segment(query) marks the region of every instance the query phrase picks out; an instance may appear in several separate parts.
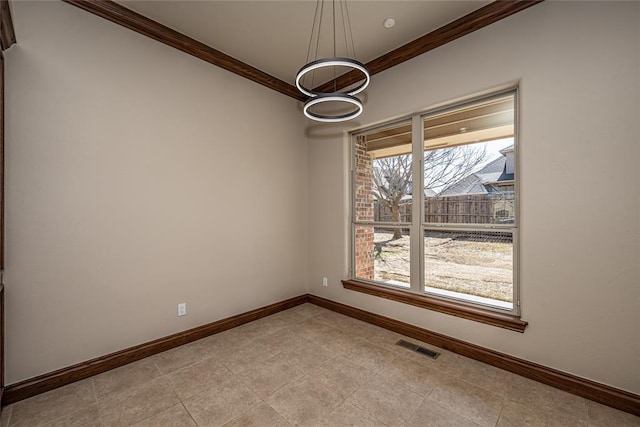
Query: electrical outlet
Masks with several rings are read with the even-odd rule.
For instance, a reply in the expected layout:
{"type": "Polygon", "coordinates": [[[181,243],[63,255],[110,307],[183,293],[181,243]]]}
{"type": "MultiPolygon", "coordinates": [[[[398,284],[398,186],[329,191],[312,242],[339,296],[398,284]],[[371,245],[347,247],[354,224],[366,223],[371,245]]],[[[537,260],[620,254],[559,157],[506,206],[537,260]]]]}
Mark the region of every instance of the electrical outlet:
{"type": "Polygon", "coordinates": [[[178,306],[177,314],[178,316],[182,316],[186,315],[186,303],[179,303],[178,306]]]}
{"type": "Polygon", "coordinates": [[[328,279],[327,277],[323,277],[322,280],[322,284],[324,287],[328,287],[328,279]]]}

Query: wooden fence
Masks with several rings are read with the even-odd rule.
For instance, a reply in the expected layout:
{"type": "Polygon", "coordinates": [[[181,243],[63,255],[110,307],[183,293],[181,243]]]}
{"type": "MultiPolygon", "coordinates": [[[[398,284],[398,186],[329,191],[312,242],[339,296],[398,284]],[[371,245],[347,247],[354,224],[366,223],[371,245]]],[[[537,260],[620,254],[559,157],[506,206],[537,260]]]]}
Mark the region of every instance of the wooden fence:
{"type": "MultiPolygon", "coordinates": [[[[434,223],[480,224],[506,224],[514,222],[515,211],[514,192],[501,192],[485,194],[432,197],[425,198],[425,222],[434,223]]],[[[393,222],[390,208],[377,201],[374,204],[374,220],[382,222],[393,222]]],[[[400,204],[400,222],[412,222],[412,200],[400,204]]]]}

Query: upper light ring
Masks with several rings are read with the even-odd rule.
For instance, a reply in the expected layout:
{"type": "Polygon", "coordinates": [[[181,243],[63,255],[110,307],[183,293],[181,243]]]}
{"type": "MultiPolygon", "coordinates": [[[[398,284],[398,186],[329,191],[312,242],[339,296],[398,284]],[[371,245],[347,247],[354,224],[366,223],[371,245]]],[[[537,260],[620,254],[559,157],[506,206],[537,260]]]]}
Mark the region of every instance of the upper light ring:
{"type": "Polygon", "coordinates": [[[352,96],[364,91],[370,82],[370,77],[365,65],[358,61],[353,59],[341,57],[333,57],[331,58],[322,58],[311,62],[303,66],[296,75],[296,85],[299,90],[306,95],[312,97],[328,93],[320,92],[304,87],[301,82],[302,78],[308,73],[317,69],[335,66],[340,66],[352,68],[361,72],[364,77],[364,81],[354,88],[346,92],[336,92],[352,96]]]}

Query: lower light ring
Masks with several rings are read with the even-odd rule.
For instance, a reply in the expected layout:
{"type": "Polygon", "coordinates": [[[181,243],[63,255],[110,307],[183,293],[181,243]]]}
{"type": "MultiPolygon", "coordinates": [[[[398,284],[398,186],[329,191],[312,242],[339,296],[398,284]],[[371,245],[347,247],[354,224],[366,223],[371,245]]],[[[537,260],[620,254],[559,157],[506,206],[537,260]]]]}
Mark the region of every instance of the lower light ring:
{"type": "Polygon", "coordinates": [[[331,93],[327,94],[322,94],[311,97],[304,103],[303,113],[310,119],[322,122],[339,122],[351,120],[359,116],[363,110],[362,102],[356,97],[342,93],[331,93]],[[317,114],[308,110],[311,107],[325,102],[345,102],[356,106],[357,110],[347,114],[327,115],[317,114]]]}

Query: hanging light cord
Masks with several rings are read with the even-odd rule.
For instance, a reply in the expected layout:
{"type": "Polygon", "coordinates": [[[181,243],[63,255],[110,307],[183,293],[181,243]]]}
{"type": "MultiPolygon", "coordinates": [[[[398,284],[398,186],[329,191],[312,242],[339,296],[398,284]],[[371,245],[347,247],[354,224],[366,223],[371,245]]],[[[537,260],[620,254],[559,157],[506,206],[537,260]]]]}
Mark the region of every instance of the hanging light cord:
{"type": "Polygon", "coordinates": [[[296,73],[296,86],[303,93],[309,97],[305,103],[303,111],[308,118],[319,121],[330,122],[338,122],[352,119],[358,116],[363,110],[362,102],[354,96],[366,89],[370,81],[370,77],[365,65],[356,60],[350,58],[350,47],[354,59],[356,54],[348,7],[346,0],[339,0],[340,10],[336,10],[336,0],[332,0],[332,8],[331,13],[333,37],[333,57],[322,58],[318,56],[324,9],[324,0],[316,0],[316,4],[312,28],[307,53],[307,63],[296,73]],[[346,67],[362,74],[363,80],[359,83],[350,84],[348,89],[338,92],[338,67],[346,67]],[[333,69],[333,92],[327,92],[314,90],[316,70],[331,68],[333,69]],[[311,107],[332,102],[336,103],[349,104],[353,109],[346,113],[335,112],[327,114],[311,111],[311,107]],[[336,32],[338,25],[337,18],[342,19],[342,28],[344,35],[345,57],[337,57],[337,51],[339,41],[336,32]],[[311,81],[310,87],[304,84],[310,77],[311,81]],[[314,35],[316,38],[314,47],[314,35]]]}
{"type": "MultiPolygon", "coordinates": [[[[311,59],[311,52],[313,44],[313,37],[316,32],[316,23],[318,23],[317,29],[318,27],[316,38],[315,50],[313,54],[316,59],[318,57],[318,53],[320,36],[320,32],[322,23],[322,19],[324,2],[321,0],[317,0],[314,14],[314,18],[310,38],[306,60],[307,63],[309,63],[311,59]]],[[[315,69],[311,74],[311,87],[315,86],[314,85],[315,75],[315,69]]]]}
{"type": "MultiPolygon", "coordinates": [[[[344,5],[344,6],[346,13],[346,15],[347,27],[349,31],[349,37],[351,42],[352,48],[352,52],[353,58],[357,58],[352,30],[349,11],[347,2],[345,0],[344,5]]],[[[345,44],[347,44],[346,37],[347,32],[345,29],[345,44]]],[[[348,49],[347,47],[347,51],[348,53],[348,49]]]]}
{"type": "MultiPolygon", "coordinates": [[[[332,5],[333,27],[333,57],[336,57],[336,33],[335,12],[335,0],[332,0],[332,5]]],[[[337,92],[337,80],[336,67],[333,67],[334,92],[337,92]]]]}
{"type": "Polygon", "coordinates": [[[341,2],[340,5],[340,10],[342,19],[344,39],[345,45],[345,51],[348,58],[349,56],[349,47],[347,41],[347,31],[346,26],[345,11],[344,7],[346,4],[346,2],[341,2]]]}

